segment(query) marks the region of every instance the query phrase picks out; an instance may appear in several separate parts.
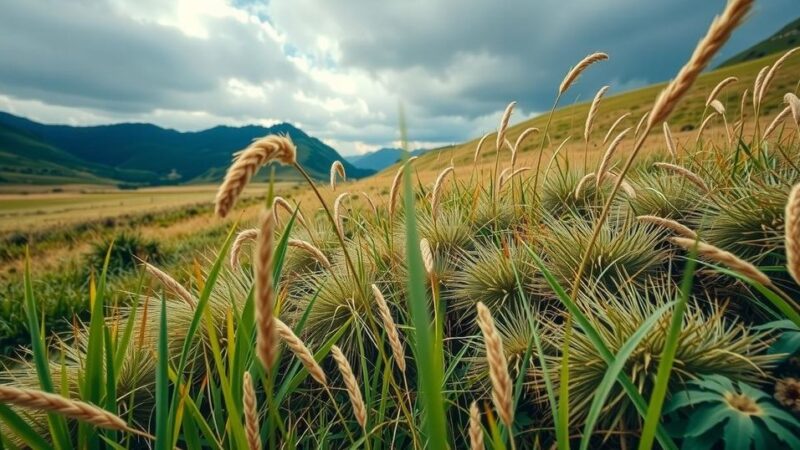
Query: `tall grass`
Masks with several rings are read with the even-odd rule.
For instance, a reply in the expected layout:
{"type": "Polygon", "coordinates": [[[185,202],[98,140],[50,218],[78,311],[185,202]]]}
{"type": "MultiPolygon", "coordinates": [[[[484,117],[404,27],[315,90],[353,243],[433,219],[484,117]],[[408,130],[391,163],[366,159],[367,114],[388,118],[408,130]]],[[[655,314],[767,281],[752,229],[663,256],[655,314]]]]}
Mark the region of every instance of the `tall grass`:
{"type": "MultiPolygon", "coordinates": [[[[540,163],[551,139],[545,127],[532,174],[514,168],[526,134],[501,157],[514,103],[501,118],[493,172],[460,178],[458,167],[447,167],[431,186],[414,176],[410,158],[405,158],[383,203],[330,201],[336,189],[362,192],[333,165],[331,184],[319,185],[296,160],[294,145],[287,137],[267,137],[252,144],[235,160],[218,193],[216,209],[220,216],[232,214],[240,194],[256,171],[273,161],[290,165],[306,180],[318,203],[299,209],[267,192],[260,225],[234,223],[214,248],[185,270],[192,280],[184,284],[151,261],[141,267],[159,282],[153,290],[141,282],[126,305],[114,300],[108,280],[112,246],[105,250],[103,265],[87,288],[88,322],[75,321],[69,334],[55,334],[42,323],[39,297],[27,266],[23,283],[25,322],[32,339],[27,351],[0,372],[0,446],[14,448],[375,448],[606,448],[675,449],[691,441],[674,429],[676,408],[665,406],[687,382],[713,377],[770,390],[773,377],[795,375],[770,348],[776,338],[800,325],[797,297],[797,198],[800,170],[792,159],[800,144],[796,127],[766,136],[740,128],[738,142],[701,140],[679,147],[665,126],[666,145],[648,161],[634,161],[654,125],[665,119],[750,6],[749,1],[733,0],[646,118],[622,169],[614,172],[614,158],[630,128],[618,133],[595,171],[578,170],[555,151],[543,172],[540,163]],[[284,225],[277,222],[275,205],[292,213],[284,225]],[[762,238],[740,243],[742,235],[762,238]],[[258,244],[249,258],[250,241],[258,244]],[[630,195],[616,196],[624,186],[630,195]]],[[[607,57],[601,53],[590,55],[567,73],[554,105],[585,69],[607,57]]],[[[592,120],[604,88],[581,129],[587,146],[592,138],[592,120]]],[[[780,64],[762,74],[759,97],[780,64]]],[[[776,406],[769,413],[795,420],[776,406]]],[[[401,141],[407,142],[401,111],[401,141]]],[[[712,90],[708,103],[727,85],[712,90]]]]}

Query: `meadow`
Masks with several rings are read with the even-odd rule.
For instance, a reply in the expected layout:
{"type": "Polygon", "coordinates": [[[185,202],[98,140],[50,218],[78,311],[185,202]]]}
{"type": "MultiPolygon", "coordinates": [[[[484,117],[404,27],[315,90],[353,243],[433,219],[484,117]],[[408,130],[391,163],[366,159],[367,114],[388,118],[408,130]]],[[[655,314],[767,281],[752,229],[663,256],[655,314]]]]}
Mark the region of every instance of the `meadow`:
{"type": "Polygon", "coordinates": [[[4,312],[17,353],[8,352],[0,376],[0,448],[233,448],[630,449],[763,449],[800,447],[800,101],[797,96],[800,49],[700,75],[750,9],[752,0],[731,0],[672,82],[606,99],[602,89],[591,103],[558,107],[582,72],[613,61],[604,52],[592,53],[572,67],[554,90],[554,112],[511,127],[516,103],[509,103],[496,131],[471,142],[408,159],[371,178],[351,182],[341,165],[332,165],[329,182],[249,184],[255,173],[272,165],[285,165],[306,178],[291,139],[274,134],[253,142],[235,158],[220,186],[168,188],[154,191],[3,194],[29,196],[0,210],[7,231],[2,262],[16,309],[4,312]],[[51,307],[63,297],[53,286],[71,285],[49,277],[67,272],[62,257],[73,254],[76,307],[66,310],[51,307]],[[35,243],[16,237],[8,221],[20,219],[39,233],[35,243]],[[52,196],[72,199],[67,207],[52,196]],[[37,215],[58,218],[45,224],[37,215]]]}

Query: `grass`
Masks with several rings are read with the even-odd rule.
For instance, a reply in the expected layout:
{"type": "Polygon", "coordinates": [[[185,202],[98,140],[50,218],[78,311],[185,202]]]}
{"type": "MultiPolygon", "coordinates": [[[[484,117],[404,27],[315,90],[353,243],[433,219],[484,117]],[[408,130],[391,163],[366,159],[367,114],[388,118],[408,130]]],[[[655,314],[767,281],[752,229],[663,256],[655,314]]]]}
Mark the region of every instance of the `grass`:
{"type": "MultiPolygon", "coordinates": [[[[507,154],[488,151],[473,167],[470,145],[429,154],[405,166],[398,210],[388,212],[390,171],[369,180],[341,183],[335,191],[312,183],[304,192],[287,185],[254,186],[231,219],[210,221],[210,206],[187,218],[178,204],[150,213],[161,220],[123,219],[120,227],[138,234],[122,238],[117,229],[103,231],[91,257],[77,255],[75,277],[89,280],[75,290],[84,302],[62,329],[46,309],[52,283],[35,283],[48,276],[46,252],[57,250],[58,231],[43,229],[45,246],[32,248],[32,255],[8,253],[7,264],[22,263],[20,319],[29,352],[7,359],[0,383],[87,401],[121,418],[131,430],[103,430],[12,402],[0,406],[0,443],[3,447],[66,448],[252,448],[253,430],[244,424],[244,373],[253,379],[259,439],[265,448],[467,448],[471,403],[478,402],[484,439],[493,449],[680,448],[697,442],[684,425],[686,418],[706,414],[685,400],[685,387],[713,380],[713,403],[739,422],[757,406],[791,430],[800,427],[793,405],[773,398],[775,379],[800,378],[800,369],[784,362],[800,353],[800,345],[781,338],[797,324],[799,287],[786,270],[786,250],[780,223],[790,190],[800,182],[800,168],[791,156],[800,152],[800,127],[789,121],[765,142],[751,116],[733,144],[719,127],[707,130],[701,138],[678,132],[678,156],[670,156],[653,135],[646,151],[621,172],[632,192],[615,196],[616,190],[591,185],[575,198],[576,183],[598,164],[598,151],[583,170],[582,145],[551,157],[559,133],[582,133],[582,125],[563,126],[585,112],[586,104],[558,109],[551,117],[509,128],[508,137],[537,121],[550,121],[551,139],[528,144],[548,151],[542,171],[522,173],[500,191],[495,171],[510,162],[507,154]],[[229,248],[238,230],[250,229],[274,192],[302,208],[307,224],[283,217],[269,254],[274,289],[256,289],[253,255],[246,246],[240,267],[228,267],[229,248]],[[264,335],[270,315],[256,314],[257,304],[275,304],[274,315],[289,326],[327,376],[309,379],[308,366],[264,335]],[[185,287],[193,302],[182,301],[133,267],[127,254],[150,249],[150,258],[185,287]],[[702,253],[676,245],[671,229],[635,220],[644,213],[667,215],[697,233],[702,253]],[[372,285],[380,291],[405,348],[405,371],[383,325],[387,313],[374,302],[372,285]],[[344,191],[369,193],[378,209],[353,196],[341,206],[340,224],[328,212],[335,197],[344,191]],[[301,239],[321,250],[331,267],[303,259],[289,239],[301,239]],[[653,163],[668,161],[698,175],[709,189],[701,190],[679,173],[660,170],[653,163]],[[279,353],[273,368],[266,372],[254,352],[257,340],[279,353]],[[456,168],[442,189],[432,183],[450,161],[451,151],[456,168]],[[716,259],[707,261],[709,246],[720,246],[716,259]],[[751,275],[760,271],[769,282],[755,282],[751,275]],[[430,247],[421,252],[422,237],[430,247]]],[[[669,123],[677,129],[700,124],[697,105],[717,79],[735,72],[746,85],[763,60],[702,76],[669,123]]],[[[658,86],[601,101],[591,148],[617,112],[647,110],[658,86]]],[[[793,441],[771,423],[770,434],[754,425],[732,432],[702,435],[707,447],[730,448],[766,435],[776,447],[793,441]]],[[[763,110],[777,103],[798,60],[783,67],[763,110]]],[[[608,163],[617,174],[629,142],[608,163]]],[[[73,228],[80,249],[92,231],[73,228]]],[[[518,167],[544,156],[526,150],[518,167]]],[[[78,194],[72,212],[77,216],[86,203],[78,194]]],[[[291,144],[285,144],[283,157],[291,168],[291,144]]],[[[186,188],[211,198],[210,188],[186,188]]]]}

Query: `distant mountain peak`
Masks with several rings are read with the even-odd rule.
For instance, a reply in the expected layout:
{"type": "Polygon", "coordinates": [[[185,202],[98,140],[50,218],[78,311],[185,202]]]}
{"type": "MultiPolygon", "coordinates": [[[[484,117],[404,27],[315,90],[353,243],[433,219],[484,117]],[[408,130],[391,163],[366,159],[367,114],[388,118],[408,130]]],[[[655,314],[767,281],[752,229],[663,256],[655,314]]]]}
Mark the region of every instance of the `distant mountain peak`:
{"type": "MultiPolygon", "coordinates": [[[[347,158],[350,163],[357,167],[376,171],[380,171],[398,162],[402,157],[403,150],[399,148],[386,147],[374,151],[359,155],[354,155],[347,158]]],[[[418,156],[428,151],[428,149],[417,149],[410,152],[412,156],[418,156]]]]}

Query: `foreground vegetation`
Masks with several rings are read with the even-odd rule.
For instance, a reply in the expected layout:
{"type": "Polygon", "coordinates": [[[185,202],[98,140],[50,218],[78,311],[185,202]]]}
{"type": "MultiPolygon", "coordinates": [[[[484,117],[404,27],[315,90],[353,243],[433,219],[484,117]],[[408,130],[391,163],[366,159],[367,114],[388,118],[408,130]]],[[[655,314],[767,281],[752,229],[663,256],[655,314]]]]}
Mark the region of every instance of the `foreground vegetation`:
{"type": "MultiPolygon", "coordinates": [[[[30,353],[0,373],[0,441],[5,447],[60,448],[280,448],[642,448],[800,448],[800,307],[800,166],[800,101],[793,92],[776,91],[770,79],[793,54],[773,63],[759,76],[747,114],[729,117],[717,97],[731,82],[709,92],[709,110],[698,125],[697,138],[680,145],[673,140],[666,121],[692,82],[749,9],[751,1],[734,0],[637,129],[615,129],[599,162],[557,155],[543,160],[549,129],[525,134],[541,143],[531,168],[518,164],[519,144],[504,144],[514,103],[507,108],[497,134],[482,140],[475,150],[475,160],[494,143],[492,171],[445,168],[432,185],[413,180],[413,160],[401,166],[382,203],[364,194],[351,196],[336,185],[343,169],[331,166],[331,187],[338,195],[331,206],[313,182],[309,182],[323,209],[297,209],[271,188],[267,195],[272,205],[251,228],[235,223],[212,257],[188,269],[193,280],[183,284],[151,264],[144,265],[147,276],[161,283],[154,289],[144,276],[125,304],[112,297],[107,282],[115,250],[112,245],[89,289],[91,315],[65,335],[47,336],[41,331],[39,299],[28,274],[24,284],[24,317],[31,336],[30,353]],[[759,123],[761,100],[779,95],[787,103],[776,121],[759,123]],[[702,125],[711,113],[725,117],[725,134],[708,140],[702,125]],[[664,151],[638,157],[645,141],[663,134],[664,151]],[[637,136],[625,159],[617,151],[624,135],[637,136]]],[[[216,213],[235,216],[236,201],[255,171],[269,162],[285,164],[304,174],[291,139],[270,135],[254,143],[237,157],[217,195],[216,213]]],[[[597,52],[571,69],[558,91],[560,97],[583,71],[608,57],[597,52]]],[[[586,123],[587,149],[594,121],[590,111],[586,123]]]]}

